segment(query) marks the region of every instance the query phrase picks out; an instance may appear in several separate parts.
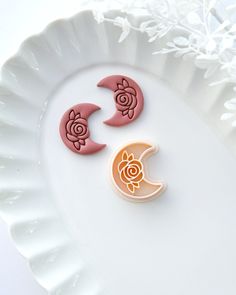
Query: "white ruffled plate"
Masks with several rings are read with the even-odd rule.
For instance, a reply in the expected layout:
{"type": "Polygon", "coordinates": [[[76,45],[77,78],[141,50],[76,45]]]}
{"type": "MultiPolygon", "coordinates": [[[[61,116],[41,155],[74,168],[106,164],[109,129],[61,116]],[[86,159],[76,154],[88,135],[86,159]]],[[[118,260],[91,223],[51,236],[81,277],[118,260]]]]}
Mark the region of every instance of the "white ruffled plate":
{"type": "Polygon", "coordinates": [[[10,226],[10,231],[18,249],[27,259],[36,279],[50,294],[57,295],[119,294],[152,295],[160,294],[164,295],[183,294],[199,295],[236,294],[235,271],[236,185],[235,181],[236,161],[222,142],[227,144],[236,153],[235,135],[230,126],[220,123],[219,118],[223,110],[223,99],[232,89],[225,85],[210,87],[204,79],[202,70],[196,68],[192,60],[184,61],[169,55],[152,56],[155,43],[148,44],[144,35],[134,32],[121,44],[116,43],[121,31],[110,23],[97,24],[91,12],[85,11],[67,20],[59,20],[48,26],[44,32],[25,41],[17,54],[3,65],[0,93],[1,142],[0,147],[1,167],[0,174],[0,213],[10,226]],[[148,164],[152,179],[162,179],[169,185],[162,197],[148,203],[136,204],[125,201],[116,194],[109,177],[110,160],[115,149],[131,140],[148,140],[160,146],[160,152],[151,158],[148,164]],[[103,109],[91,116],[90,127],[94,140],[109,145],[101,152],[88,157],[79,156],[71,152],[62,144],[58,131],[58,126],[62,115],[69,107],[81,102],[90,102],[99,105],[103,109]],[[131,77],[139,83],[145,95],[145,109],[137,121],[123,128],[113,128],[102,124],[115,110],[111,92],[99,88],[95,85],[104,77],[112,74],[123,74],[131,77]]]}

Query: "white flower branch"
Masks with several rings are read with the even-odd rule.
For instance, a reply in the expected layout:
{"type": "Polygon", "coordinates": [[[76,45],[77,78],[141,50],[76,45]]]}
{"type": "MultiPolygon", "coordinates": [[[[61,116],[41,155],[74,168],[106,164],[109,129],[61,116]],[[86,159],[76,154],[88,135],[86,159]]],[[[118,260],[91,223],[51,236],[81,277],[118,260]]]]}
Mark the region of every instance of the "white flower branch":
{"type": "MultiPolygon", "coordinates": [[[[153,54],[167,54],[172,53],[177,57],[182,57],[185,59],[189,57],[194,57],[197,66],[205,69],[205,77],[206,79],[214,75],[217,71],[221,71],[223,78],[219,81],[211,82],[211,86],[221,83],[232,83],[236,86],[236,24],[232,23],[231,17],[236,11],[236,5],[225,8],[224,19],[218,12],[219,9],[222,13],[221,1],[217,0],[185,0],[173,2],[175,0],[136,0],[131,1],[116,0],[102,1],[97,0],[98,4],[94,10],[94,16],[98,23],[105,22],[111,23],[121,28],[121,33],[118,42],[123,42],[128,36],[131,30],[146,34],[149,42],[154,42],[157,38],[162,38],[171,32],[178,32],[179,36],[172,37],[167,43],[165,47],[153,52],[153,54]],[[101,9],[101,3],[107,3],[106,7],[111,6],[118,9],[122,12],[122,16],[108,17],[106,11],[101,9]],[[144,20],[139,24],[132,24],[131,17],[129,17],[138,13],[144,16],[144,20]]],[[[236,127],[236,97],[225,101],[226,112],[220,118],[225,121],[230,120],[233,127],[236,127]]],[[[233,88],[236,92],[236,87],[233,88]]]]}

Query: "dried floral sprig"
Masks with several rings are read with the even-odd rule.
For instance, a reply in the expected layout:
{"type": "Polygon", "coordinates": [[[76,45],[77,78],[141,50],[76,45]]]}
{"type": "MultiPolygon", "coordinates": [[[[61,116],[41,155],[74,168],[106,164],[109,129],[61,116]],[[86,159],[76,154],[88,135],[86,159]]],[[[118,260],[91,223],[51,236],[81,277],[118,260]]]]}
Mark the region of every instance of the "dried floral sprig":
{"type": "MultiPolygon", "coordinates": [[[[205,69],[205,73],[204,77],[207,79],[220,71],[223,77],[221,80],[209,83],[211,86],[222,83],[232,83],[234,91],[236,92],[236,26],[234,18],[236,14],[236,5],[225,5],[224,1],[216,0],[155,0],[93,0],[92,5],[94,16],[98,23],[105,22],[111,23],[121,28],[121,34],[117,42],[123,42],[128,36],[131,30],[138,31],[147,35],[149,42],[153,42],[158,39],[162,38],[171,32],[178,31],[179,35],[168,39],[166,46],[153,52],[153,54],[163,54],[174,53],[175,56],[185,58],[192,57],[198,67],[205,69]],[[118,9],[122,12],[122,16],[108,17],[106,11],[118,9]],[[143,15],[144,19],[139,25],[132,23],[132,15],[143,15]]],[[[226,99],[224,106],[227,111],[221,116],[221,120],[230,121],[233,127],[236,127],[236,94],[234,98],[226,99]]],[[[84,1],[89,3],[92,1],[84,1]]]]}

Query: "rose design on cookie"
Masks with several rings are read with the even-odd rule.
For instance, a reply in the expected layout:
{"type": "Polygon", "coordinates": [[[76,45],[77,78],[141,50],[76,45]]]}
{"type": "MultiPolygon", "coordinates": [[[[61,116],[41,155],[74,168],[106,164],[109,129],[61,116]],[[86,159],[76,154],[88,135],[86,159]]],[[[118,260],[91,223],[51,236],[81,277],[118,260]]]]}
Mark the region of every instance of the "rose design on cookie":
{"type": "Polygon", "coordinates": [[[144,99],[142,91],[138,84],[134,80],[129,77],[121,75],[112,75],[104,78],[97,84],[100,88],[101,87],[107,88],[113,91],[113,98],[116,106],[116,110],[112,117],[103,122],[110,126],[114,126],[118,127],[126,125],[131,123],[138,118],[142,111],[144,106],[144,99]]]}
{"type": "Polygon", "coordinates": [[[93,141],[90,137],[89,123],[88,120],[90,116],[96,111],[100,109],[99,107],[93,104],[87,103],[82,103],[73,106],[66,111],[62,117],[59,128],[60,135],[62,140],[67,147],[72,151],[76,153],[86,155],[96,153],[101,150],[107,145],[104,144],[100,144],[93,141]]]}
{"type": "Polygon", "coordinates": [[[138,202],[142,202],[150,200],[160,195],[165,190],[166,186],[163,182],[159,181],[151,181],[148,179],[147,168],[147,163],[145,163],[145,159],[146,159],[153,154],[159,150],[153,145],[145,142],[134,142],[126,145],[120,148],[115,154],[112,161],[111,170],[112,177],[113,183],[118,191],[129,200],[138,202]]]}
{"type": "Polygon", "coordinates": [[[131,193],[134,193],[135,189],[140,187],[140,183],[143,179],[144,178],[143,169],[143,165],[140,160],[136,159],[135,159],[133,154],[128,155],[127,151],[124,151],[122,155],[122,161],[119,163],[118,168],[120,174],[120,178],[122,182],[126,184],[128,189],[131,193]]]}
{"type": "Polygon", "coordinates": [[[117,86],[118,87],[116,91],[115,89],[114,95],[117,109],[121,112],[123,116],[127,116],[126,115],[130,118],[128,119],[132,119],[134,115],[134,110],[137,105],[137,103],[136,90],[132,87],[131,87],[126,79],[122,79],[122,84],[118,83],[117,86]]]}
{"type": "Polygon", "coordinates": [[[69,115],[69,120],[66,125],[66,132],[67,130],[66,136],[69,141],[73,142],[74,145],[77,150],[80,150],[81,146],[81,145],[85,145],[85,142],[88,137],[89,137],[89,133],[87,121],[86,119],[82,118],[80,113],[75,114],[74,110],[72,110],[69,115]]]}

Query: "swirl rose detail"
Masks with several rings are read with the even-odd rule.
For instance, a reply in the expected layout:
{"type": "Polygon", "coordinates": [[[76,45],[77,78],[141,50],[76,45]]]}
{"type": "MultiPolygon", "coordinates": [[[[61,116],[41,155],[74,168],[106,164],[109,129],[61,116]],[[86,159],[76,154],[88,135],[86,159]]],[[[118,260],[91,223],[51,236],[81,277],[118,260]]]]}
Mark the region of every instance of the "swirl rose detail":
{"type": "Polygon", "coordinates": [[[137,190],[140,186],[140,182],[143,180],[144,176],[143,169],[143,165],[141,161],[137,159],[135,159],[133,154],[131,152],[130,156],[125,150],[122,155],[122,161],[119,163],[118,168],[121,181],[126,184],[128,190],[132,193],[134,193],[136,188],[137,190]]]}
{"type": "Polygon", "coordinates": [[[134,115],[134,110],[137,105],[137,97],[136,90],[132,87],[131,87],[126,79],[122,79],[122,84],[120,83],[117,84],[117,90],[115,90],[114,95],[117,109],[121,112],[123,116],[128,116],[129,119],[132,119],[134,115]]]}
{"type": "Polygon", "coordinates": [[[73,144],[77,150],[80,150],[82,146],[86,144],[86,140],[89,136],[88,124],[86,119],[81,117],[81,114],[79,113],[76,114],[74,110],[72,110],[69,115],[69,119],[65,126],[66,130],[66,136],[69,141],[73,142],[73,144]]]}

